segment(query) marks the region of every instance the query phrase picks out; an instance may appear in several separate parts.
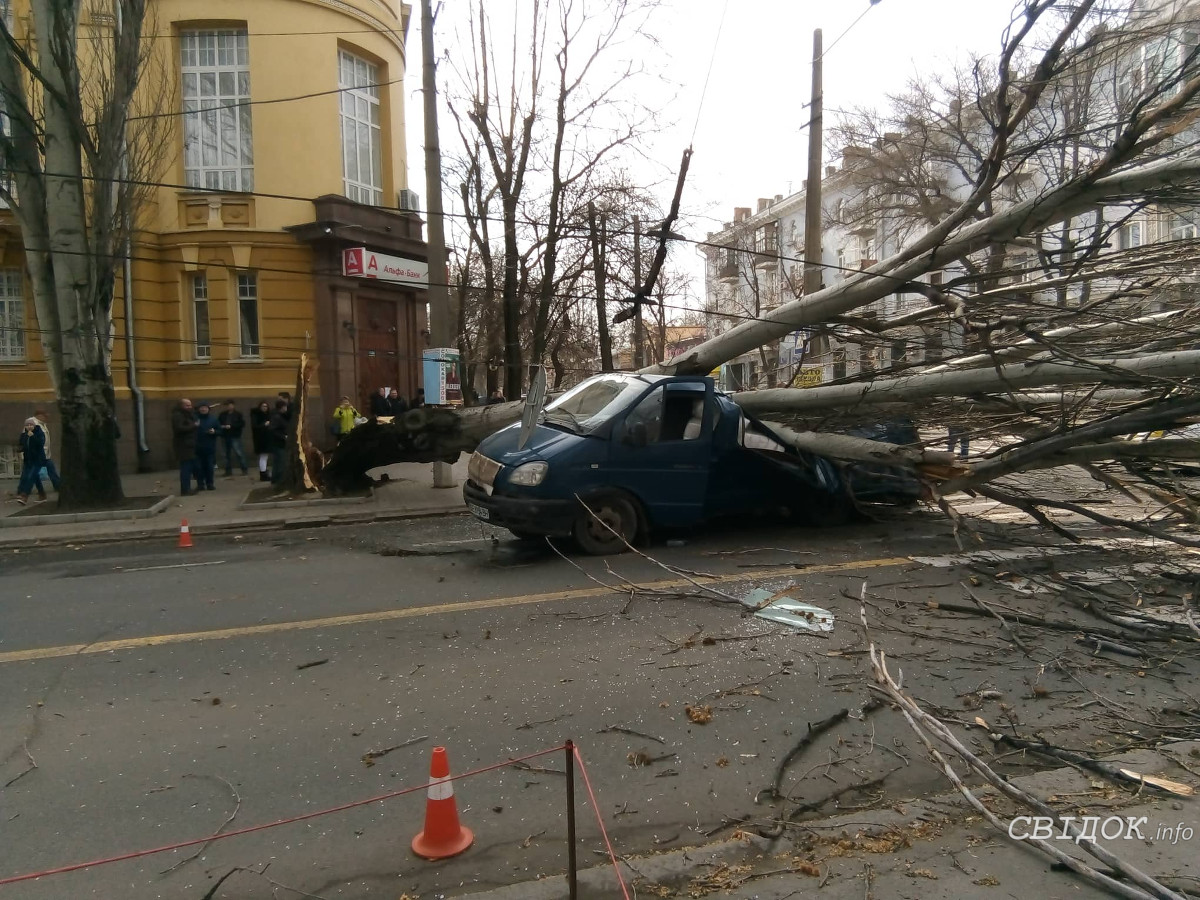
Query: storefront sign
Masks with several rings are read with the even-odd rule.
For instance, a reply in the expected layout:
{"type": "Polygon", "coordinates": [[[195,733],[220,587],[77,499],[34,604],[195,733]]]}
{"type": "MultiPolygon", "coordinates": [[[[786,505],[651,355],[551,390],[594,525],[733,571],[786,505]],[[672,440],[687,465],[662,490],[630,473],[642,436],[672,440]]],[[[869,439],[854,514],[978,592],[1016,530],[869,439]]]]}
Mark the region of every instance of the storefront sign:
{"type": "Polygon", "coordinates": [[[428,285],[429,281],[428,263],[416,260],[380,254],[362,247],[344,249],[343,254],[343,275],[367,278],[397,283],[421,285],[428,285]]]}

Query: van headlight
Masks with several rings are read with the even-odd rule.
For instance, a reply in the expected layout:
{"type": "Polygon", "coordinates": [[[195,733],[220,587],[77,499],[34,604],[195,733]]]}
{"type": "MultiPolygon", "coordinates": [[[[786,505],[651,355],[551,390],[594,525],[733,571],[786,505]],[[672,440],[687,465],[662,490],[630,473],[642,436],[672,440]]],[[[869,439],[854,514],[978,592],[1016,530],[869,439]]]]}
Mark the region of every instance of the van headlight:
{"type": "Polygon", "coordinates": [[[536,461],[521,465],[512,472],[508,479],[510,484],[522,486],[535,486],[541,484],[548,472],[549,466],[546,461],[536,461]]]}

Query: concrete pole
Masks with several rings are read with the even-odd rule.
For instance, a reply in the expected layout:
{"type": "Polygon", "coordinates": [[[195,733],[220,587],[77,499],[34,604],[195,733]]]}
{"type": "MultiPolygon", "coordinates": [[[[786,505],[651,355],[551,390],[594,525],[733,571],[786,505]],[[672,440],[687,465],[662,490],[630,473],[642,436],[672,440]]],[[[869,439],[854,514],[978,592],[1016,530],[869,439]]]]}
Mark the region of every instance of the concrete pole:
{"type": "MultiPolygon", "coordinates": [[[[421,0],[425,156],[427,211],[428,258],[430,281],[427,294],[429,309],[429,327],[431,344],[436,348],[447,348],[451,341],[442,191],[440,147],[438,137],[436,69],[433,34],[434,25],[431,0],[421,0]]],[[[433,464],[434,488],[453,488],[455,484],[450,466],[441,462],[433,464]]]]}
{"type": "Polygon", "coordinates": [[[803,291],[805,296],[810,296],[821,289],[822,277],[821,259],[822,249],[822,195],[823,133],[822,34],[821,29],[815,29],[813,36],[812,88],[811,94],[808,159],[808,172],[805,202],[805,261],[803,277],[803,291]]]}
{"type": "MultiPolygon", "coordinates": [[[[638,370],[645,366],[644,353],[644,329],[642,305],[639,301],[635,306],[635,315],[633,345],[633,369],[638,370]]],[[[639,291],[642,285],[641,248],[640,217],[635,215],[633,219],[634,235],[634,284],[639,291]]]]}

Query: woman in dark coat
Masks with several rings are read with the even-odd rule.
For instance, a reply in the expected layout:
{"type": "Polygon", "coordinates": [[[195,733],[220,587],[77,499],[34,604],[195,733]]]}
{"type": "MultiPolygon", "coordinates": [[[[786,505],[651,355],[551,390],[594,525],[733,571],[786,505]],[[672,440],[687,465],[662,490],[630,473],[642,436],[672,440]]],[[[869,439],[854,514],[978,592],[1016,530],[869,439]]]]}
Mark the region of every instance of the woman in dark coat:
{"type": "Polygon", "coordinates": [[[44,432],[35,418],[29,418],[25,422],[19,441],[22,452],[22,471],[18,487],[17,500],[21,505],[25,505],[36,480],[40,488],[39,474],[46,461],[45,449],[46,443],[44,432]]]}
{"type": "Polygon", "coordinates": [[[285,466],[286,451],[289,432],[290,409],[287,401],[281,399],[276,401],[275,408],[271,414],[268,426],[268,431],[272,460],[270,481],[277,484],[282,480],[285,466]]]}
{"type": "Polygon", "coordinates": [[[268,462],[272,449],[269,428],[271,413],[270,403],[263,401],[251,411],[252,448],[258,459],[258,466],[260,474],[260,481],[269,481],[268,468],[268,462]]]}

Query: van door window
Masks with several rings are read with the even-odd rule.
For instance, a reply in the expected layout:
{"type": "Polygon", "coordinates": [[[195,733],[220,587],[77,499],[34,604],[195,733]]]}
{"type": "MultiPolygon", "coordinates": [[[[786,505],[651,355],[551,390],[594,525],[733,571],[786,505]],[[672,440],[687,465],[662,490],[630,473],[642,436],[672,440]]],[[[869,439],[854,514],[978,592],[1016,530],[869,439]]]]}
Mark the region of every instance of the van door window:
{"type": "Polygon", "coordinates": [[[655,443],[701,439],[705,400],[703,394],[691,391],[666,391],[660,386],[646,396],[629,414],[626,421],[627,428],[639,423],[645,426],[647,443],[655,443]]]}

